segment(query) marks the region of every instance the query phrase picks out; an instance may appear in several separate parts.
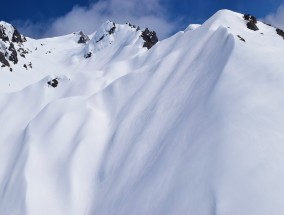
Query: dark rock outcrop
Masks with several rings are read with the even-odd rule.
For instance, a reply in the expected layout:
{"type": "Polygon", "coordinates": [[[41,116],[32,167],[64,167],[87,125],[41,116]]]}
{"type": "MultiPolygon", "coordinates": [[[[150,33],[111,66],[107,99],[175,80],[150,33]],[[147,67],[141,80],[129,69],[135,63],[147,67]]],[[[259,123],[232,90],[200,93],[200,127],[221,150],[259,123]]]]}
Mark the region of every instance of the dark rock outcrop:
{"type": "Polygon", "coordinates": [[[91,51],[90,53],[89,51],[87,54],[86,53],[84,57],[86,58],[86,59],[91,57],[92,55],[91,51]]]}
{"type": "MultiPolygon", "coordinates": [[[[19,60],[18,59],[18,53],[15,47],[16,44],[20,45],[18,46],[23,46],[22,42],[26,42],[26,38],[22,35],[19,32],[15,27],[7,23],[1,23],[0,28],[0,40],[2,47],[2,51],[0,55],[0,60],[2,64],[2,65],[10,67],[10,65],[9,61],[13,63],[13,64],[17,64],[19,60]]],[[[25,52],[26,52],[23,48],[19,48],[21,49],[25,52]]]]}
{"type": "Polygon", "coordinates": [[[255,25],[257,22],[257,20],[255,16],[251,16],[250,18],[250,22],[251,20],[255,25]]]}
{"type": "Polygon", "coordinates": [[[247,24],[247,28],[254,31],[260,30],[259,29],[256,24],[252,21],[249,21],[247,24]]]}
{"type": "Polygon", "coordinates": [[[255,16],[251,16],[250,14],[244,14],[243,19],[244,17],[244,20],[248,21],[247,24],[247,28],[254,31],[260,30],[259,29],[256,24],[257,22],[257,20],[255,16]]]}
{"type": "Polygon", "coordinates": [[[256,17],[249,14],[244,14],[243,18],[245,19],[243,20],[250,21],[251,21],[256,24],[257,22],[257,21],[256,17]]]}
{"type": "Polygon", "coordinates": [[[109,35],[113,34],[115,31],[116,27],[114,21],[113,24],[113,28],[112,26],[108,32],[109,35]]]}
{"type": "Polygon", "coordinates": [[[59,83],[57,78],[56,78],[52,80],[47,82],[47,84],[53,87],[54,88],[56,88],[58,86],[58,82],[59,83]]]}
{"type": "Polygon", "coordinates": [[[10,41],[9,40],[9,39],[5,31],[6,29],[5,30],[4,26],[0,25],[0,39],[4,42],[10,41]]]}
{"type": "Polygon", "coordinates": [[[277,34],[283,38],[284,40],[284,31],[278,28],[276,30],[277,34]]]}
{"type": "Polygon", "coordinates": [[[17,29],[13,26],[14,28],[14,32],[12,38],[12,42],[21,43],[26,42],[26,38],[19,33],[17,29]]]}
{"type": "Polygon", "coordinates": [[[103,41],[104,35],[100,37],[96,42],[97,43],[101,41],[102,39],[103,41]]]}
{"type": "Polygon", "coordinates": [[[115,33],[116,28],[116,24],[113,22],[108,21],[107,24],[110,23],[113,25],[111,26],[106,26],[104,30],[104,32],[98,34],[97,38],[96,39],[96,43],[100,42],[101,41],[106,37],[110,35],[115,33]]]}
{"type": "MultiPolygon", "coordinates": [[[[26,42],[26,38],[22,35],[19,32],[14,26],[12,26],[14,30],[11,40],[11,42],[20,43],[26,42]]],[[[9,41],[9,38],[6,32],[7,29],[6,28],[4,25],[0,25],[0,39],[5,42],[9,41]]]]}
{"type": "Polygon", "coordinates": [[[246,42],[244,38],[243,38],[239,35],[236,36],[241,40],[241,41],[246,42]]]}
{"type": "Polygon", "coordinates": [[[80,30],[79,35],[80,36],[78,42],[80,44],[84,44],[88,42],[90,40],[88,36],[86,35],[81,31],[80,30]]]}
{"type": "Polygon", "coordinates": [[[5,55],[1,52],[0,53],[0,62],[2,63],[2,67],[3,65],[9,67],[10,67],[10,65],[6,58],[5,59],[5,55]]]}
{"type": "Polygon", "coordinates": [[[140,28],[138,25],[137,27],[134,25],[130,23],[125,23],[131,28],[136,29],[137,32],[138,30],[139,32],[140,28]]]}
{"type": "Polygon", "coordinates": [[[19,48],[17,51],[23,54],[27,54],[30,53],[26,50],[22,48],[19,48]]]}
{"type": "Polygon", "coordinates": [[[250,19],[250,14],[244,14],[243,18],[245,19],[243,20],[249,21],[250,19]]]}
{"type": "Polygon", "coordinates": [[[11,50],[11,53],[9,57],[9,61],[11,61],[15,64],[19,63],[18,62],[17,52],[15,48],[13,43],[10,43],[10,45],[8,49],[10,52],[11,50]]]}
{"type": "Polygon", "coordinates": [[[136,28],[136,26],[130,23],[125,23],[131,28],[136,28]]]}
{"type": "Polygon", "coordinates": [[[147,28],[143,31],[142,32],[141,37],[142,37],[145,42],[144,41],[143,47],[147,47],[145,48],[149,49],[155,45],[158,41],[158,39],[156,35],[156,32],[154,31],[149,31],[149,29],[147,28]]]}

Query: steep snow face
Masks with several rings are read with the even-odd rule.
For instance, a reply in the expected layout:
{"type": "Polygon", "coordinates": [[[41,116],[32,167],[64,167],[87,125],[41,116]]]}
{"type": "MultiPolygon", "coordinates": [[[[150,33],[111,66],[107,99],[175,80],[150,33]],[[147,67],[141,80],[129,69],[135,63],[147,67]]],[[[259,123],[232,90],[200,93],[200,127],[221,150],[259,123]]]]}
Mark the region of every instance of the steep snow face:
{"type": "Polygon", "coordinates": [[[107,22],[84,43],[78,43],[78,33],[62,37],[39,40],[28,39],[23,45],[33,51],[24,58],[33,62],[33,68],[21,68],[22,58],[11,73],[5,67],[1,69],[0,84],[0,122],[3,126],[0,135],[0,214],[11,215],[25,214],[29,215],[96,214],[100,215],[127,214],[165,214],[170,215],[183,214],[198,215],[211,214],[226,215],[253,214],[257,215],[280,214],[284,212],[283,198],[284,162],[284,121],[283,100],[284,82],[283,67],[284,41],[273,28],[257,21],[258,32],[247,29],[247,21],[243,19],[243,15],[226,10],[218,12],[202,25],[192,30],[186,30],[158,43],[149,50],[143,48],[142,31],[127,25],[120,25],[107,22]],[[88,52],[92,53],[90,57],[86,58],[88,52]]]}

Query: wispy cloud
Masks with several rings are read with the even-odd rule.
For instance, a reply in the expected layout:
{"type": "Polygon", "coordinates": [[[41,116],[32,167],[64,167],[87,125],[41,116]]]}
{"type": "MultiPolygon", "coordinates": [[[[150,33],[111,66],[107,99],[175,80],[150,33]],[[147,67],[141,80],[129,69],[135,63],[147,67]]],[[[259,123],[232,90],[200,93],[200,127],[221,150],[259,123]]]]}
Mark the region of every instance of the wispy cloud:
{"type": "Polygon", "coordinates": [[[32,37],[49,37],[62,35],[81,30],[89,34],[95,31],[101,24],[107,20],[111,20],[118,23],[124,23],[129,22],[142,27],[148,27],[151,29],[156,31],[159,37],[163,39],[168,36],[176,30],[177,24],[175,21],[169,21],[167,15],[167,11],[162,5],[159,0],[100,0],[99,2],[93,3],[86,7],[74,6],[72,10],[66,14],[55,19],[46,21],[46,23],[36,23],[29,21],[25,21],[17,22],[17,26],[21,26],[20,29],[25,34],[32,37]]]}
{"type": "Polygon", "coordinates": [[[281,4],[278,8],[276,12],[268,15],[264,18],[264,21],[268,23],[273,25],[274,26],[279,28],[284,29],[284,4],[281,4]]]}

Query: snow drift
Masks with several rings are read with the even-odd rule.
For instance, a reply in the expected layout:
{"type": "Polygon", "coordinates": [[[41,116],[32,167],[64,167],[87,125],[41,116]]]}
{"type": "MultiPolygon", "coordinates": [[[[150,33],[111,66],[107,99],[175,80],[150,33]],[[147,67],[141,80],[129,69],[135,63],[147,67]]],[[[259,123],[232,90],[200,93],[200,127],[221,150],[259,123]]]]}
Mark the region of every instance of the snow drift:
{"type": "MultiPolygon", "coordinates": [[[[257,22],[258,31],[249,30],[242,14],[222,9],[201,25],[193,25],[169,38],[155,44],[154,33],[148,33],[147,41],[154,42],[149,50],[144,46],[143,31],[131,25],[120,25],[107,21],[97,32],[88,36],[80,32],[61,37],[36,40],[29,38],[24,42],[15,42],[16,49],[22,48],[29,52],[17,62],[1,68],[0,83],[0,163],[0,214],[11,215],[78,215],[82,214],[99,215],[152,214],[229,215],[252,214],[263,215],[284,213],[284,167],[284,96],[284,78],[283,67],[284,41],[273,27],[257,22]],[[50,85],[56,80],[56,87],[50,85]]],[[[9,41],[2,41],[0,47],[7,47],[9,41]]]]}

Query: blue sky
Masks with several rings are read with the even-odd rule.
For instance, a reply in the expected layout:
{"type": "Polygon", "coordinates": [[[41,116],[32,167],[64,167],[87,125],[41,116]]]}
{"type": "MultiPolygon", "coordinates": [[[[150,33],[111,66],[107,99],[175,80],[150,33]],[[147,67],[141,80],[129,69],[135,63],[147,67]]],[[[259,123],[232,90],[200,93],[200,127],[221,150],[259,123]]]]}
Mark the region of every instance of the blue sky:
{"type": "Polygon", "coordinates": [[[17,26],[22,32],[28,36],[39,38],[39,37],[54,36],[70,33],[74,31],[82,30],[88,33],[94,32],[98,26],[107,19],[120,23],[130,22],[143,27],[147,26],[157,31],[159,36],[164,38],[179,30],[183,30],[189,23],[202,23],[219,9],[230,9],[239,12],[246,13],[250,13],[260,18],[264,18],[277,25],[284,25],[284,0],[253,0],[249,1],[245,0],[236,1],[226,0],[205,0],[203,1],[193,0],[103,0],[99,1],[95,0],[32,0],[27,0],[23,1],[9,1],[1,2],[1,6],[6,9],[1,9],[0,19],[11,23],[17,26]]]}

